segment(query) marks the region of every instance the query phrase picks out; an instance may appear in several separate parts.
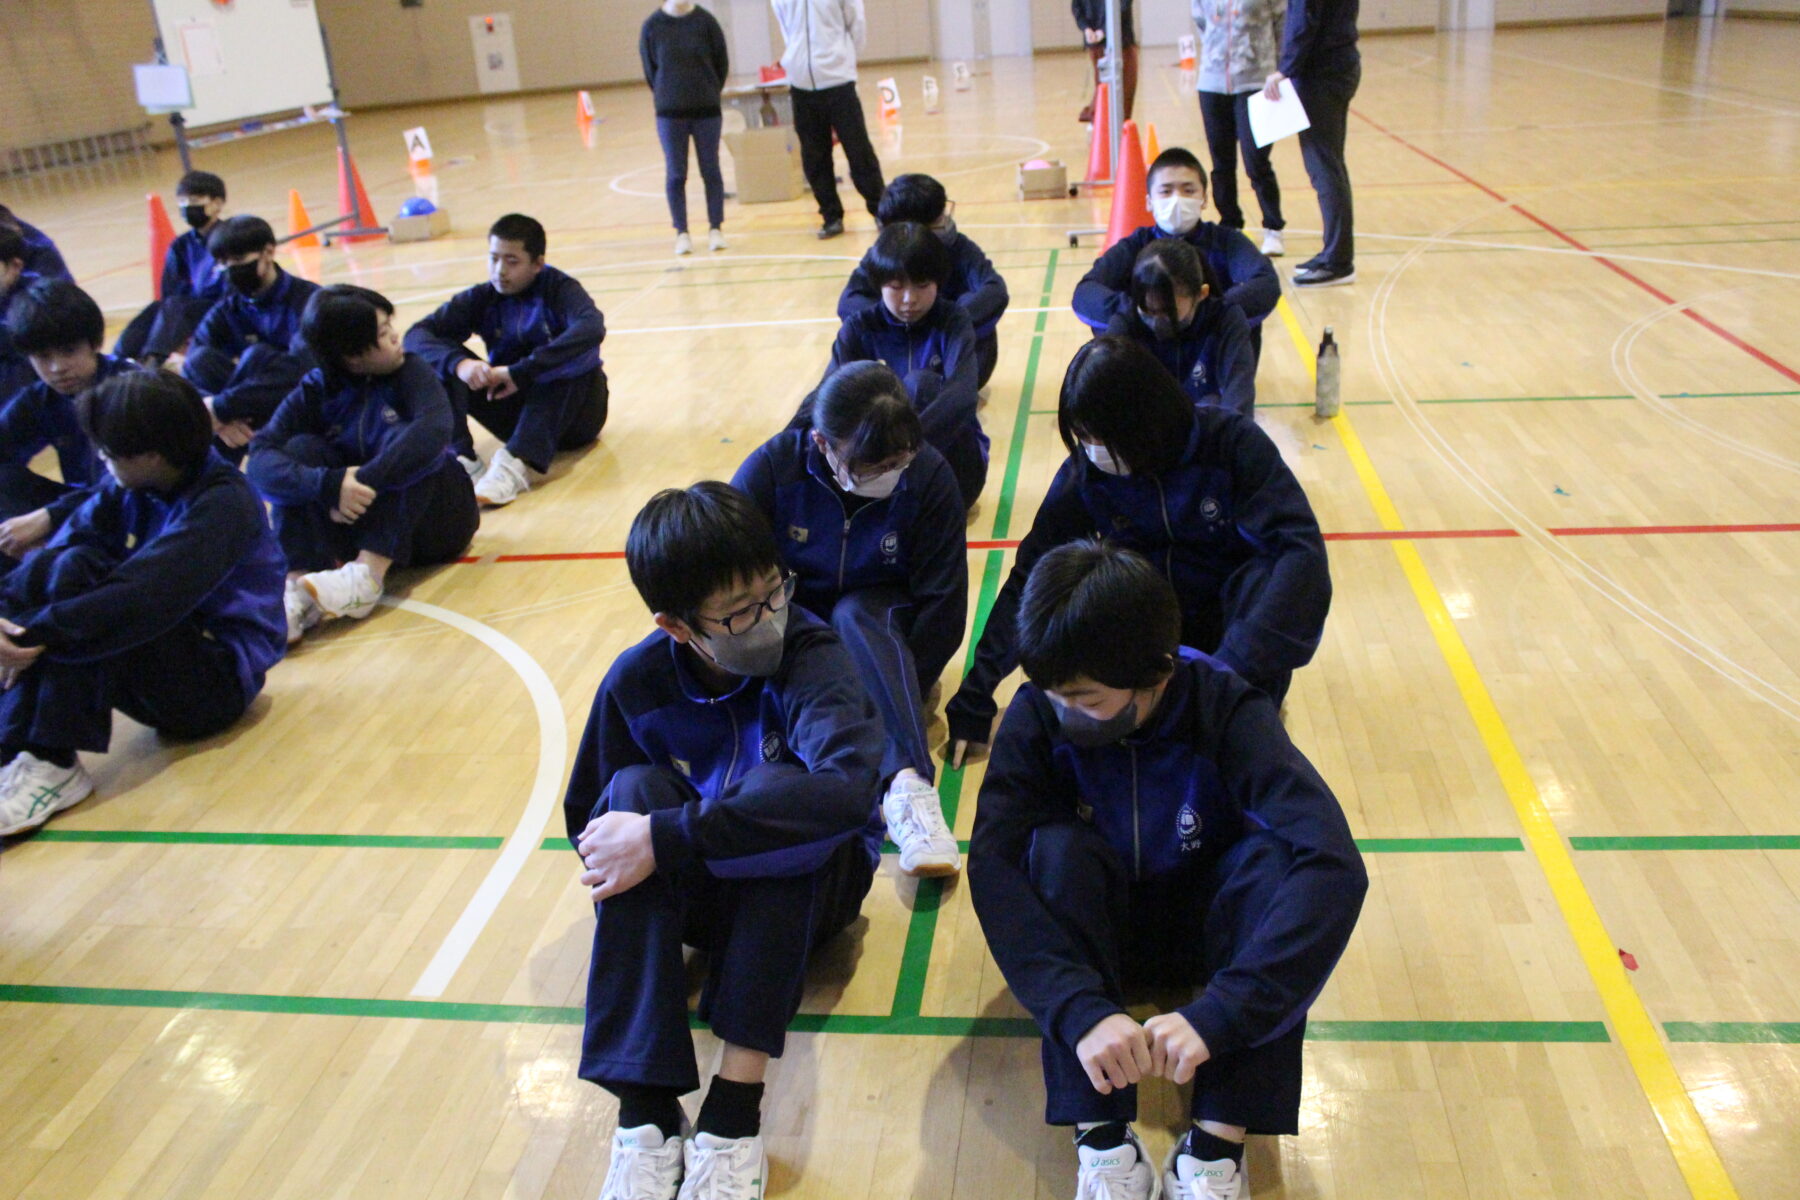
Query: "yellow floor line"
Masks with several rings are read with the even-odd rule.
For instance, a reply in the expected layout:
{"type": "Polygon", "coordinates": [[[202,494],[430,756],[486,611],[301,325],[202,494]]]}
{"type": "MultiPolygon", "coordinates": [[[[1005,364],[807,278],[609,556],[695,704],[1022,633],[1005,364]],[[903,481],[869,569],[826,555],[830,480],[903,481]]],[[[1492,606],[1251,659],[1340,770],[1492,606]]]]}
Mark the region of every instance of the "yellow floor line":
{"type": "MultiPolygon", "coordinates": [[[[1412,540],[1390,542],[1524,831],[1526,843],[1540,866],[1599,993],[1611,1025],[1654,1112],[1678,1166],[1695,1200],[1735,1200],[1738,1194],[1642,1000],[1627,975],[1593,901],[1577,871],[1566,842],[1557,829],[1464,641],[1412,540]]],[[[1401,531],[1405,528],[1345,409],[1331,422],[1384,529],[1401,531]]],[[[1285,296],[1277,308],[1310,376],[1316,375],[1315,354],[1285,296]]]]}

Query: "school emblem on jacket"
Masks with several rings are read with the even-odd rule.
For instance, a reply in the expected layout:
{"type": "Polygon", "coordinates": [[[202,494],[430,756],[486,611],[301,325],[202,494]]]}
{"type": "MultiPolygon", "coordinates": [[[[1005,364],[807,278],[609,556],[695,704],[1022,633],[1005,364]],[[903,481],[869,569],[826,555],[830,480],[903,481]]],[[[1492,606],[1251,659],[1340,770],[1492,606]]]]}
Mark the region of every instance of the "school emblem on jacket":
{"type": "Polygon", "coordinates": [[[772,732],[766,734],[762,740],[761,749],[762,758],[764,762],[774,762],[778,760],[782,752],[782,742],[778,733],[772,732]]]}
{"type": "Polygon", "coordinates": [[[1199,849],[1201,835],[1202,823],[1198,814],[1190,804],[1184,804],[1177,814],[1177,830],[1183,854],[1199,849]]]}
{"type": "Polygon", "coordinates": [[[1208,496],[1203,499],[1200,508],[1201,516],[1210,523],[1218,520],[1222,511],[1220,504],[1215,498],[1208,496]]]}
{"type": "Polygon", "coordinates": [[[897,531],[888,531],[882,538],[880,544],[880,553],[890,562],[897,558],[899,547],[899,537],[897,531]]]}
{"type": "Polygon", "coordinates": [[[688,761],[677,758],[671,758],[671,764],[678,773],[687,778],[691,778],[691,765],[688,761]]]}
{"type": "Polygon", "coordinates": [[[1204,385],[1207,381],[1207,365],[1204,359],[1197,360],[1190,374],[1193,382],[1197,385],[1204,385]]]}
{"type": "Polygon", "coordinates": [[[789,539],[798,544],[807,544],[809,537],[809,531],[807,528],[795,525],[790,525],[788,532],[789,539]]]}
{"type": "Polygon", "coordinates": [[[381,418],[384,423],[391,426],[399,423],[400,417],[396,410],[390,406],[384,405],[381,411],[381,418]]]}

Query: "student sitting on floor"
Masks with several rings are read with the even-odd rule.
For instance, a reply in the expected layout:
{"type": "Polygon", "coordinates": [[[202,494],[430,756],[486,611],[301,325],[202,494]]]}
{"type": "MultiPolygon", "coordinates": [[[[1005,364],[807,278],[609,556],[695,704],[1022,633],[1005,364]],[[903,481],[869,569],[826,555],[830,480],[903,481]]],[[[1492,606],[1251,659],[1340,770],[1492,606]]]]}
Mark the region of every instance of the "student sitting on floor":
{"type": "Polygon", "coordinates": [[[1207,179],[1193,153],[1177,146],[1162,151],[1149,167],[1147,185],[1154,224],[1138,229],[1104,252],[1076,287],[1072,302],[1076,316],[1095,330],[1105,330],[1114,317],[1133,310],[1130,282],[1140,251],[1151,242],[1166,237],[1181,237],[1196,248],[1223,286],[1222,299],[1241,309],[1249,326],[1254,357],[1260,356],[1262,322],[1274,309],[1280,297],[1280,280],[1272,264],[1243,232],[1203,220],[1207,179]]]}
{"type": "Polygon", "coordinates": [[[722,483],[707,482],[655,495],[633,521],[625,552],[630,576],[659,629],[615,660],[596,696],[564,802],[568,834],[581,855],[596,917],[579,1075],[617,1096],[620,1108],[602,1200],[761,1198],[767,1174],[759,1111],[767,1062],[781,1055],[813,949],[855,920],[873,878],[883,826],[877,804],[885,746],[880,721],[835,633],[796,604],[767,520],[746,496],[722,483]],[[689,1017],[683,943],[708,952],[697,1015],[724,1043],[722,1059],[689,1136],[679,1097],[699,1087],[689,1017]]]}
{"type": "Polygon", "coordinates": [[[73,276],[54,241],[44,232],[20,218],[4,204],[0,204],[0,228],[10,228],[19,232],[26,244],[25,266],[32,274],[44,278],[57,278],[73,281],[73,276]]]}
{"type": "MultiPolygon", "coordinates": [[[[925,437],[951,465],[965,509],[978,501],[987,476],[989,441],[979,422],[973,327],[964,309],[940,295],[940,286],[950,273],[950,256],[939,237],[915,221],[885,225],[864,260],[869,279],[880,287],[882,303],[844,317],[824,379],[852,361],[880,360],[902,378],[921,421],[925,437]]],[[[810,395],[788,427],[793,430],[811,427],[810,395]]]]}
{"type": "MultiPolygon", "coordinates": [[[[987,386],[997,362],[997,325],[1009,304],[1008,286],[973,239],[957,231],[953,202],[948,200],[943,184],[931,176],[915,173],[898,176],[887,184],[876,214],[881,226],[904,221],[916,222],[929,228],[945,245],[952,263],[941,287],[944,298],[962,307],[974,327],[978,388],[987,386]]],[[[842,319],[882,303],[882,286],[871,277],[871,250],[853,271],[838,301],[838,316],[842,319]]]]}
{"type": "Polygon", "coordinates": [[[6,320],[38,380],[0,403],[0,557],[0,568],[9,567],[29,550],[43,544],[84,501],[90,489],[105,477],[104,465],[77,417],[76,396],[100,381],[136,368],[132,363],[98,352],[104,333],[104,315],[90,296],[66,279],[38,280],[12,300],[6,320]],[[34,473],[29,465],[36,455],[50,446],[57,451],[61,482],[34,473]]]}
{"type": "Polygon", "coordinates": [[[225,184],[217,174],[191,170],[178,181],[176,199],[189,229],[174,239],[166,253],[162,270],[160,294],[128,324],[115,343],[114,354],[154,367],[185,347],[211,306],[228,292],[227,277],[208,247],[208,238],[219,223],[226,196],[225,184]]]}
{"type": "Polygon", "coordinates": [[[23,235],[15,228],[0,224],[0,403],[34,381],[35,375],[24,355],[14,348],[6,314],[12,300],[40,277],[26,266],[27,249],[23,235]]]}
{"type": "Polygon", "coordinates": [[[1179,383],[1193,404],[1225,407],[1248,417],[1254,413],[1256,361],[1242,311],[1218,298],[1221,292],[1206,262],[1185,240],[1166,238],[1150,242],[1140,253],[1131,278],[1132,311],[1115,316],[1105,332],[1132,339],[1150,350],[1179,383]]]}
{"type": "Polygon", "coordinates": [[[994,691],[1019,661],[1015,619],[1022,590],[1036,560],[1055,546],[1100,534],[1142,554],[1168,575],[1182,607],[1182,643],[1209,653],[1281,703],[1294,670],[1310,661],[1321,637],[1332,593],[1324,541],[1306,496],[1269,436],[1252,420],[1220,407],[1196,408],[1152,355],[1129,340],[1103,336],[1080,347],[1066,371],[1059,406],[1059,428],[1069,455],[1052,480],[983,629],[972,667],[945,712],[952,739],[951,760],[959,766],[969,745],[987,742],[995,713],[994,691]]]}
{"type": "Polygon", "coordinates": [[[811,429],[783,431],[751,454],[732,482],[755,501],[775,530],[784,563],[797,577],[797,603],[827,619],[842,639],[883,719],[889,745],[882,772],[893,777],[882,807],[904,873],[948,876],[961,867],[957,844],[943,817],[926,730],[926,698],[963,638],[967,601],[967,557],[964,510],[950,468],[924,438],[902,383],[884,363],[850,363],[826,380],[813,397],[811,429]]]}
{"type": "Polygon", "coordinates": [[[508,213],[489,230],[490,282],[462,291],[406,332],[405,346],[437,370],[447,389],[457,418],[456,451],[476,480],[475,493],[483,505],[507,505],[530,488],[528,470],[546,474],[556,452],[579,449],[596,441],[607,418],[608,386],[599,350],[606,332],[602,315],[578,280],[545,263],[547,240],[543,225],[528,216],[508,213]],[[466,422],[470,416],[503,442],[483,471],[466,422]],[[488,360],[475,356],[465,345],[474,336],[482,338],[488,360]]]}
{"type": "Polygon", "coordinates": [[[481,519],[470,481],[451,450],[453,415],[442,384],[423,360],[405,351],[393,321],[393,305],[379,293],[351,285],[332,285],[315,294],[303,318],[303,337],[322,365],[309,372],[251,444],[248,470],[251,480],[272,505],[274,526],[289,567],[285,600],[289,645],[324,619],[368,617],[381,598],[389,568],[440,564],[457,558],[471,541],[481,519]]]}
{"type": "Polygon", "coordinates": [[[234,461],[239,461],[250,439],[314,363],[300,335],[302,314],[319,285],[285,272],[275,261],[276,241],[272,228],[259,216],[238,216],[221,221],[208,237],[208,249],[227,276],[230,291],[209,309],[192,338],[190,353],[179,363],[182,374],[203,392],[222,449],[234,461]]]}
{"type": "Polygon", "coordinates": [[[1245,1133],[1297,1134],[1306,1014],[1346,947],[1367,889],[1366,872],[1340,804],[1282,727],[1274,702],[1221,663],[1180,643],[1181,608],[1168,581],[1141,555],[1083,540],[1052,550],[1034,565],[1019,608],[1017,639],[1027,680],[1009,706],[982,785],[970,852],[969,883],[980,924],[1009,988],[1042,1029],[1047,1123],[1076,1126],[1079,1197],[1150,1200],[1158,1185],[1134,1129],[1139,1081],[1155,1075],[1193,1088],[1190,1126],[1164,1161],[1161,1193],[1165,1200],[1248,1200],[1243,1154],[1245,1133]],[[1194,999],[1139,1023],[1126,1010],[1146,987],[1175,990],[1194,999]]]}
{"type": "Polygon", "coordinates": [[[283,656],[282,558],[259,498],[241,473],[212,452],[213,427],[197,390],[171,373],[127,371],[106,380],[77,400],[82,425],[107,462],[109,476],[51,539],[0,580],[0,744],[11,760],[0,772],[0,837],[32,828],[91,794],[93,784],[76,753],[108,749],[113,708],[170,738],[195,739],[215,735],[238,721],[261,690],[267,670],[283,656]]]}

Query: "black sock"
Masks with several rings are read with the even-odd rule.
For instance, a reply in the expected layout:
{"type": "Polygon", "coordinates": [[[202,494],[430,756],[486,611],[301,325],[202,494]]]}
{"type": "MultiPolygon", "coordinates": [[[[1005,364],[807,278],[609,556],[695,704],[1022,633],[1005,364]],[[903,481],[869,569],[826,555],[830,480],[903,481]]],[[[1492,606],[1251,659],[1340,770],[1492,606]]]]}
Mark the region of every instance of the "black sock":
{"type": "Polygon", "coordinates": [[[1243,1142],[1234,1142],[1214,1135],[1194,1125],[1187,1136],[1184,1152],[1203,1161],[1216,1161],[1224,1158],[1241,1164],[1245,1148],[1243,1142]]]}
{"type": "Polygon", "coordinates": [[[618,1128],[631,1129],[646,1125],[655,1125],[666,1139],[679,1135],[682,1119],[678,1090],[670,1088],[630,1085],[615,1085],[608,1087],[619,1099],[618,1128]]]}
{"type": "Polygon", "coordinates": [[[734,1082],[715,1075],[696,1120],[695,1130],[726,1139],[738,1139],[756,1136],[760,1133],[760,1107],[765,1084],[734,1082]]]}
{"type": "Polygon", "coordinates": [[[1078,1146],[1099,1150],[1108,1150],[1117,1148],[1125,1144],[1128,1138],[1129,1122],[1111,1121],[1098,1124],[1090,1129],[1078,1132],[1076,1142],[1078,1146]]]}
{"type": "Polygon", "coordinates": [[[41,760],[65,769],[75,766],[76,750],[69,748],[58,748],[28,743],[21,749],[30,753],[41,760]]]}

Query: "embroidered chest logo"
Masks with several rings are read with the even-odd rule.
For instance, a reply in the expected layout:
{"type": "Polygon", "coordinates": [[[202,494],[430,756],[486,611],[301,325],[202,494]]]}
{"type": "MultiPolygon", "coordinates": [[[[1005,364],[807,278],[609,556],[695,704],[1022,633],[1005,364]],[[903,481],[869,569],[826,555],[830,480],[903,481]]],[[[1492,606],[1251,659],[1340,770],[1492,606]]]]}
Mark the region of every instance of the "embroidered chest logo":
{"type": "Polygon", "coordinates": [[[671,763],[675,770],[680,773],[683,777],[691,778],[691,766],[689,762],[685,760],[677,758],[671,758],[671,763]]]}
{"type": "Polygon", "coordinates": [[[1203,518],[1209,522],[1215,522],[1220,518],[1222,510],[1221,504],[1214,498],[1209,496],[1204,498],[1200,506],[1200,511],[1203,518]]]}
{"type": "Polygon", "coordinates": [[[1198,849],[1201,839],[1202,823],[1198,814],[1191,805],[1184,804],[1178,813],[1176,823],[1183,853],[1191,852],[1198,849]]]}
{"type": "Polygon", "coordinates": [[[1197,384],[1205,385],[1208,375],[1206,362],[1203,359],[1196,362],[1190,374],[1193,381],[1197,384]]]}
{"type": "Polygon", "coordinates": [[[880,544],[880,553],[890,562],[897,558],[899,547],[899,539],[897,531],[888,531],[882,538],[880,544]]]}
{"type": "Polygon", "coordinates": [[[809,530],[805,527],[790,525],[788,535],[793,542],[804,545],[809,541],[809,530]]]}
{"type": "Polygon", "coordinates": [[[764,762],[775,762],[780,758],[783,747],[779,734],[771,732],[764,736],[761,746],[762,758],[764,762]]]}
{"type": "Polygon", "coordinates": [[[391,426],[399,423],[400,417],[396,410],[390,406],[384,405],[381,411],[381,418],[384,423],[391,426]]]}

